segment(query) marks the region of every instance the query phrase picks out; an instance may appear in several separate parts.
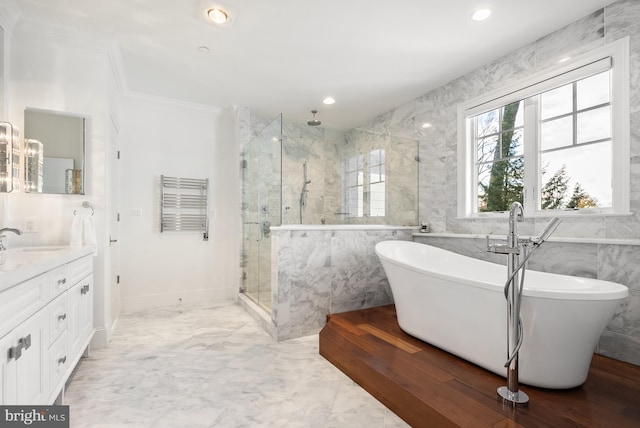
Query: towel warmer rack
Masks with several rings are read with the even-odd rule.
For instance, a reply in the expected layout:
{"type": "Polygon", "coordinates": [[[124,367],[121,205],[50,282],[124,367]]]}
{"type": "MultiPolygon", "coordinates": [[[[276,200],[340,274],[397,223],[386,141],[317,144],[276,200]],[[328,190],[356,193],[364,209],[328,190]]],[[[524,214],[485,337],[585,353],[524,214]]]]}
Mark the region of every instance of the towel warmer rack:
{"type": "Polygon", "coordinates": [[[208,230],[209,224],[208,211],[208,179],[194,179],[175,177],[170,177],[161,175],[161,181],[160,228],[161,233],[168,231],[199,231],[203,232],[203,240],[208,242],[208,230]]]}

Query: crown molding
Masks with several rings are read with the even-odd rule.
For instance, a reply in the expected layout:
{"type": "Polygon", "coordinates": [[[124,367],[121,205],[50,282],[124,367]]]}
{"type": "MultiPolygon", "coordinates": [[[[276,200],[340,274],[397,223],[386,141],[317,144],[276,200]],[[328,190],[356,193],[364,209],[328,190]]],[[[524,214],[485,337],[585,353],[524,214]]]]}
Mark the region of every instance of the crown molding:
{"type": "Polygon", "coordinates": [[[195,110],[206,111],[218,114],[223,112],[226,108],[218,106],[198,103],[167,97],[127,90],[125,96],[131,99],[157,103],[180,107],[195,110]]]}
{"type": "Polygon", "coordinates": [[[109,68],[114,80],[114,87],[120,96],[151,102],[166,104],[192,109],[216,113],[220,113],[225,109],[219,106],[203,104],[177,99],[133,91],[129,89],[121,49],[116,39],[105,35],[72,29],[31,18],[22,17],[15,27],[14,36],[33,40],[50,42],[73,48],[87,50],[106,55],[109,68]]]}

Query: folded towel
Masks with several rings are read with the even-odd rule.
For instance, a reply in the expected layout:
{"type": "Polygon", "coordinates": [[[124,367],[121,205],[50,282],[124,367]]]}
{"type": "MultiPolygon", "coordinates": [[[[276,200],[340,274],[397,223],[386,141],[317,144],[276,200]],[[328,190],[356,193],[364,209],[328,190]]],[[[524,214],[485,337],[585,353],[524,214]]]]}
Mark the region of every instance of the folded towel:
{"type": "Polygon", "coordinates": [[[92,216],[86,216],[83,221],[83,241],[84,245],[93,245],[95,248],[93,255],[97,257],[97,242],[95,229],[92,216]]]}
{"type": "Polygon", "coordinates": [[[74,215],[70,231],[70,247],[81,247],[83,244],[83,222],[82,218],[78,215],[74,215]]]}

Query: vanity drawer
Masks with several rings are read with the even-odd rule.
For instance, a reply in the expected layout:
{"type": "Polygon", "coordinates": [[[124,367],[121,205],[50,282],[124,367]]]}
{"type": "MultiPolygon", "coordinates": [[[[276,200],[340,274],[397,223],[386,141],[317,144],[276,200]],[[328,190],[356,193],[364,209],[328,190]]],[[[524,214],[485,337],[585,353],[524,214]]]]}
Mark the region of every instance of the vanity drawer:
{"type": "Polygon", "coordinates": [[[44,274],[28,280],[13,287],[3,291],[0,300],[0,337],[5,335],[48,303],[49,299],[48,275],[44,274]]]}
{"type": "Polygon", "coordinates": [[[49,295],[50,299],[54,299],[68,288],[70,284],[69,280],[68,275],[67,265],[64,265],[52,270],[48,273],[49,277],[49,284],[50,288],[49,295]]]}
{"type": "Polygon", "coordinates": [[[48,352],[49,364],[50,384],[49,382],[52,391],[62,380],[67,368],[70,364],[68,352],[67,338],[67,334],[65,331],[50,347],[48,352]]]}
{"type": "Polygon", "coordinates": [[[76,284],[76,283],[92,273],[93,271],[93,256],[87,256],[68,263],[69,277],[70,280],[69,285],[71,286],[76,284]]]}
{"type": "Polygon", "coordinates": [[[68,322],[68,313],[67,292],[58,297],[48,305],[49,313],[49,331],[50,343],[54,342],[67,328],[68,322]]]}

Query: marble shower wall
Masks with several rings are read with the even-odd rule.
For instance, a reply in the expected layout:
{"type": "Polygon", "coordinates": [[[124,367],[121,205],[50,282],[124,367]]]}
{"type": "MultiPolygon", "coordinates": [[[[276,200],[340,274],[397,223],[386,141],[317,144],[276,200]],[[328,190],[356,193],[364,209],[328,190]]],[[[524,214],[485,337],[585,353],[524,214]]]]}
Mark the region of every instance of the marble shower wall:
{"type": "Polygon", "coordinates": [[[355,224],[378,224],[412,226],[418,226],[418,195],[417,191],[418,175],[418,147],[415,139],[399,137],[388,132],[384,133],[371,132],[361,129],[351,129],[345,133],[344,143],[340,149],[340,159],[347,159],[357,154],[363,155],[365,162],[368,162],[368,155],[372,150],[383,149],[385,154],[385,217],[364,217],[360,218],[346,217],[342,223],[355,224]]]}
{"type": "Polygon", "coordinates": [[[417,196],[418,169],[416,160],[417,152],[417,141],[391,135],[355,129],[344,132],[321,127],[309,127],[308,125],[288,122],[285,117],[284,134],[288,137],[283,143],[282,183],[283,187],[283,224],[357,224],[418,225],[417,213],[418,207],[417,196]],[[384,217],[351,217],[344,214],[346,203],[343,199],[343,161],[358,154],[367,158],[369,151],[384,148],[386,155],[386,211],[384,217]],[[304,162],[307,162],[307,178],[312,181],[307,187],[307,205],[300,213],[300,199],[304,181],[304,162]]]}
{"type": "MultiPolygon", "coordinates": [[[[382,133],[387,132],[419,140],[420,166],[419,199],[420,220],[430,222],[432,231],[450,234],[506,234],[507,221],[484,219],[465,220],[457,217],[457,105],[469,99],[522,80],[557,63],[561,58],[580,54],[628,36],[630,40],[630,111],[631,115],[630,168],[631,216],[590,216],[586,218],[565,218],[556,231],[554,237],[577,238],[574,243],[550,243],[541,250],[536,263],[540,269],[561,273],[567,271],[622,283],[630,287],[631,295],[616,317],[607,328],[598,351],[640,365],[640,121],[640,0],[620,0],[521,48],[470,73],[456,79],[372,120],[363,128],[382,133]],[[420,128],[425,121],[433,126],[427,129],[420,128]]],[[[428,239],[438,245],[484,259],[484,243],[445,237],[428,239]]],[[[521,234],[537,234],[549,219],[527,220],[521,227],[521,234]]]]}
{"type": "MultiPolygon", "coordinates": [[[[283,118],[282,132],[286,137],[282,144],[282,224],[349,224],[418,225],[418,197],[417,190],[418,174],[418,165],[416,161],[418,146],[416,139],[408,139],[390,134],[354,129],[343,131],[291,122],[283,118]],[[345,210],[343,201],[342,164],[344,160],[357,154],[366,155],[374,149],[384,149],[386,154],[386,217],[350,217],[342,214],[345,210]],[[307,166],[308,191],[306,207],[300,211],[300,201],[304,180],[304,162],[307,166]]],[[[270,138],[257,141],[264,136],[274,136],[281,133],[268,128],[273,127],[273,118],[265,117],[248,109],[241,109],[238,119],[243,146],[244,159],[249,160],[249,165],[260,145],[271,145],[270,138]]],[[[275,161],[272,169],[261,168],[262,180],[275,183],[280,179],[280,168],[275,161]]],[[[243,186],[243,197],[250,201],[259,196],[257,186],[243,186]]],[[[270,212],[271,224],[276,225],[281,223],[274,209],[270,212]]],[[[276,199],[274,184],[269,201],[276,199]]],[[[245,214],[248,207],[242,207],[245,214]]]]}
{"type": "Polygon", "coordinates": [[[327,314],[336,313],[390,304],[393,300],[388,281],[374,249],[376,243],[387,240],[411,240],[415,228],[389,229],[350,229],[341,228],[332,230],[330,226],[308,230],[290,230],[285,227],[272,231],[272,321],[277,341],[318,333],[325,324],[327,314]]]}

